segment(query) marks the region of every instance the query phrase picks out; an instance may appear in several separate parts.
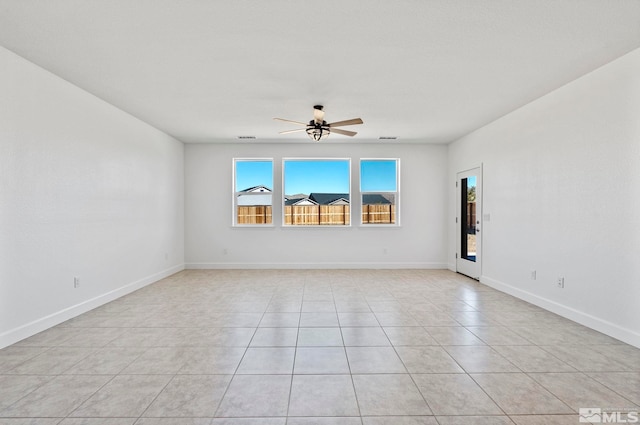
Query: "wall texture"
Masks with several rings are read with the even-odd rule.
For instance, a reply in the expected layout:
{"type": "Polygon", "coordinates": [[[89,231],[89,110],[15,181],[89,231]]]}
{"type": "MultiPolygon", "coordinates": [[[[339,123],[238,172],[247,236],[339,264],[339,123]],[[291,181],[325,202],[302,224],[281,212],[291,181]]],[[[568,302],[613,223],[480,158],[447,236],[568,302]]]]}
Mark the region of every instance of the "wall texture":
{"type": "MultiPolygon", "coordinates": [[[[640,347],[640,262],[637,257],[640,252],[640,171],[640,50],[636,50],[459,140],[449,146],[449,216],[455,216],[455,194],[453,190],[456,172],[483,164],[484,214],[490,214],[490,220],[483,225],[483,267],[481,281],[640,347]],[[565,277],[565,289],[558,289],[555,284],[558,277],[565,277]],[[530,279],[532,270],[537,270],[537,280],[530,279]]],[[[455,268],[455,226],[449,225],[449,268],[455,268]]]]}
{"type": "Polygon", "coordinates": [[[323,144],[282,144],[260,143],[241,145],[185,145],[186,213],[186,267],[191,268],[340,268],[446,268],[446,226],[445,221],[447,198],[446,188],[447,146],[431,145],[323,144]],[[351,227],[313,228],[304,227],[286,228],[281,227],[281,166],[283,157],[328,158],[352,158],[351,177],[353,211],[351,227]],[[274,220],[277,226],[266,228],[232,228],[232,162],[234,158],[273,158],[275,166],[274,220]],[[354,195],[359,185],[358,158],[401,158],[401,227],[359,227],[359,202],[354,195]]]}
{"type": "Polygon", "coordinates": [[[0,213],[0,347],[5,346],[181,269],[184,261],[184,197],[183,144],[10,52],[0,48],[0,213]],[[74,276],[80,279],[80,288],[74,288],[74,276]]]}

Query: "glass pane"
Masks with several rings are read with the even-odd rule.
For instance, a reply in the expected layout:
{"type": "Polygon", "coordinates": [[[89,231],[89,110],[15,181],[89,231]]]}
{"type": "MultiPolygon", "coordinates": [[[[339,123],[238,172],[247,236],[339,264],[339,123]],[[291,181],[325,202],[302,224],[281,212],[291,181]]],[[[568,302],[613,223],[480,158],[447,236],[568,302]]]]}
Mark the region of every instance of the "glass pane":
{"type": "Polygon", "coordinates": [[[235,162],[236,179],[235,183],[236,197],[236,224],[272,224],[272,198],[273,166],[272,161],[265,161],[239,160],[235,162]]]}
{"type": "Polygon", "coordinates": [[[272,190],[273,176],[273,165],[272,161],[248,161],[240,160],[236,162],[236,173],[235,192],[242,192],[258,186],[263,186],[270,191],[272,190]]]}
{"type": "Polygon", "coordinates": [[[362,192],[393,192],[397,191],[397,160],[362,160],[360,164],[360,186],[362,192]]]}
{"type": "Polygon", "coordinates": [[[360,182],[361,192],[368,192],[362,194],[362,224],[396,224],[396,193],[388,193],[391,192],[397,192],[397,160],[361,160],[360,165],[360,182]]]}
{"type": "Polygon", "coordinates": [[[462,197],[461,202],[462,207],[461,216],[461,252],[462,258],[475,262],[476,258],[476,177],[472,176],[461,180],[462,187],[461,193],[462,197]]]}
{"type": "Polygon", "coordinates": [[[284,225],[350,225],[350,220],[350,165],[348,160],[284,160],[284,225]]]}

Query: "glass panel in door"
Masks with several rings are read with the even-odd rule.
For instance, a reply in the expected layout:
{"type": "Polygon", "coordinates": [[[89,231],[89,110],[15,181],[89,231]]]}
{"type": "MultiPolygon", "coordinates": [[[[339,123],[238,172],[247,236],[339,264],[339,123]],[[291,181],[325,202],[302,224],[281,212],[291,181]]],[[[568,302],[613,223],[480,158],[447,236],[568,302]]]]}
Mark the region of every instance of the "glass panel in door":
{"type": "Polygon", "coordinates": [[[458,173],[457,178],[458,202],[458,208],[456,216],[458,244],[456,259],[456,271],[466,275],[475,279],[479,279],[481,274],[481,254],[482,242],[481,238],[482,190],[482,170],[480,167],[458,173]]]}

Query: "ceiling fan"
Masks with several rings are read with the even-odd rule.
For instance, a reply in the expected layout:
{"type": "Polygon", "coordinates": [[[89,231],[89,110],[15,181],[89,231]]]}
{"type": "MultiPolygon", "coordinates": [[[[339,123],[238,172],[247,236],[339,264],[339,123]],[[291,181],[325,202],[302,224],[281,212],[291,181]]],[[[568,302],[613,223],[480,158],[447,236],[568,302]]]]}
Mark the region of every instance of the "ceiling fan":
{"type": "Polygon", "coordinates": [[[336,133],[352,137],[356,135],[357,132],[340,129],[335,127],[347,126],[350,125],[363,124],[362,119],[358,118],[330,123],[324,122],[324,113],[322,105],[314,105],[314,119],[309,121],[308,123],[279,118],[273,118],[276,120],[293,123],[299,125],[304,126],[305,128],[283,131],[278,134],[287,134],[296,132],[305,131],[313,141],[318,141],[326,139],[330,133],[336,133]]]}

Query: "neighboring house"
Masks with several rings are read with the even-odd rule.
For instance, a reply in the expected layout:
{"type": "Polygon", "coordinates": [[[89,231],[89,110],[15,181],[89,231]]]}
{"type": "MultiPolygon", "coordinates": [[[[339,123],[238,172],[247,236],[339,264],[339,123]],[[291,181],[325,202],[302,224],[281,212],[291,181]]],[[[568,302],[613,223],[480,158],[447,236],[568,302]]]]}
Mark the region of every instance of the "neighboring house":
{"type": "Polygon", "coordinates": [[[305,206],[318,205],[318,203],[312,200],[307,197],[303,198],[297,198],[289,199],[285,198],[285,206],[305,206]]]}
{"type": "Polygon", "coordinates": [[[284,195],[284,206],[301,205],[316,205],[318,204],[308,199],[308,195],[304,194],[296,194],[294,195],[284,195]]]}
{"type": "Polygon", "coordinates": [[[256,186],[245,189],[239,192],[244,193],[263,193],[268,192],[266,193],[271,193],[272,191],[271,189],[265,186],[262,185],[256,186]]]}
{"type": "Polygon", "coordinates": [[[272,205],[272,190],[265,186],[260,185],[248,188],[239,192],[237,196],[237,205],[240,206],[271,205],[272,205]]]}
{"type": "Polygon", "coordinates": [[[349,194],[323,193],[311,193],[308,198],[320,205],[349,205],[349,194]]]}
{"type": "Polygon", "coordinates": [[[308,195],[306,194],[298,193],[300,194],[290,195],[285,195],[285,200],[296,200],[308,198],[308,195]]]}
{"type": "Polygon", "coordinates": [[[393,203],[388,199],[382,195],[378,194],[365,194],[363,195],[362,204],[365,205],[389,205],[393,203]]]}
{"type": "MultiPolygon", "coordinates": [[[[312,193],[308,196],[301,194],[284,196],[285,205],[307,206],[314,205],[349,205],[349,194],[329,193],[312,193]]],[[[255,186],[238,192],[237,206],[263,205],[272,205],[272,192],[270,188],[263,186],[255,186]]],[[[388,203],[390,203],[379,195],[366,195],[369,196],[378,196],[388,203]]]]}

